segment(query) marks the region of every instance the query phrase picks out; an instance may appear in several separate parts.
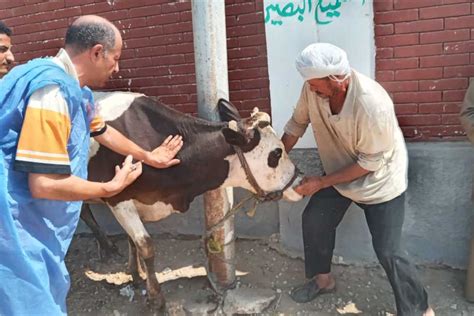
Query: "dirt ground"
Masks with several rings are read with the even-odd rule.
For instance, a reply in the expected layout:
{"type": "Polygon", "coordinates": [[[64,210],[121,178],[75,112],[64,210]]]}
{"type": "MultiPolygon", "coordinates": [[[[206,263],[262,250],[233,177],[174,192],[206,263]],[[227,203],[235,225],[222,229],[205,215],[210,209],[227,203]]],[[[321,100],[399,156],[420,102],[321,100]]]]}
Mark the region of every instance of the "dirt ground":
{"type": "MultiPolygon", "coordinates": [[[[276,250],[277,246],[273,240],[236,240],[237,270],[247,274],[237,277],[237,286],[241,288],[252,288],[273,289],[277,295],[277,299],[264,314],[277,315],[395,315],[394,299],[384,273],[379,267],[367,267],[335,265],[333,270],[337,279],[337,289],[335,293],[322,295],[312,302],[305,304],[299,304],[292,301],[288,294],[291,288],[304,280],[304,265],[302,259],[293,259],[276,250]]],[[[127,241],[125,236],[113,237],[123,257],[113,257],[106,262],[99,260],[96,242],[91,236],[78,235],[74,239],[66,260],[71,276],[72,285],[68,298],[68,311],[70,315],[161,315],[147,307],[143,288],[133,289],[127,286],[128,275],[124,274],[127,261],[127,241]]],[[[426,285],[430,298],[430,302],[438,315],[474,315],[474,305],[463,300],[462,291],[465,272],[446,268],[436,268],[420,267],[419,273],[426,285]]],[[[173,238],[169,236],[155,236],[156,256],[156,271],[165,275],[182,268],[187,267],[193,271],[203,271],[196,268],[204,266],[205,258],[202,251],[200,239],[173,238]]],[[[209,286],[205,276],[190,278],[184,278],[163,282],[162,287],[167,300],[168,314],[184,315],[183,306],[192,301],[204,301],[215,302],[216,298],[209,286]]]]}

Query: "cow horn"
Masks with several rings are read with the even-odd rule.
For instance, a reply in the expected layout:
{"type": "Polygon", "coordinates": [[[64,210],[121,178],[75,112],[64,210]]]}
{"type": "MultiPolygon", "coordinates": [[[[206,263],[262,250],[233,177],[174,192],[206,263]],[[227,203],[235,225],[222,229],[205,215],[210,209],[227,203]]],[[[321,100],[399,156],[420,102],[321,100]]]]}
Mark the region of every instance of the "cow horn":
{"type": "Polygon", "coordinates": [[[270,125],[271,121],[270,117],[267,113],[263,112],[259,112],[252,115],[250,130],[251,129],[258,127],[257,126],[262,128],[267,126],[270,125]]]}
{"type": "Polygon", "coordinates": [[[252,117],[258,113],[259,113],[259,111],[258,107],[254,107],[252,111],[251,116],[252,117]]]}
{"type": "Polygon", "coordinates": [[[235,120],[231,120],[230,122],[229,120],[228,127],[231,129],[237,132],[239,131],[238,125],[236,121],[235,120]]]}

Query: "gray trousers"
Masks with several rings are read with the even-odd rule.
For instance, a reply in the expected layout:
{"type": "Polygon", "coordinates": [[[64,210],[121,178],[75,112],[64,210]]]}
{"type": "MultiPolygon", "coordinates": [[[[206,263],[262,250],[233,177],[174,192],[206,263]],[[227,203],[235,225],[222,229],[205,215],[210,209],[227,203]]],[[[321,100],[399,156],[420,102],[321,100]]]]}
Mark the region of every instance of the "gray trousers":
{"type": "MultiPolygon", "coordinates": [[[[428,307],[428,299],[426,291],[416,275],[416,269],[405,257],[400,248],[400,242],[405,210],[405,192],[403,194],[387,202],[371,205],[355,203],[364,210],[368,226],[371,233],[373,246],[378,259],[386,273],[394,293],[398,316],[404,316],[421,315],[428,307]]],[[[311,278],[319,274],[329,273],[335,244],[336,229],[352,201],[341,194],[331,187],[320,191],[312,196],[303,213],[302,217],[306,277],[311,278]]]]}

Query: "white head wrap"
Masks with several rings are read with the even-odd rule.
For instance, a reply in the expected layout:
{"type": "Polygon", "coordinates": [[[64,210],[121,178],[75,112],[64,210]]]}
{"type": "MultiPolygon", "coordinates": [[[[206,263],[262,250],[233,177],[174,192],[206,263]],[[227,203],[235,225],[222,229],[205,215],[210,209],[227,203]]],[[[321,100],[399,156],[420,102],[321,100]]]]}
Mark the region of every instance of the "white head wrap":
{"type": "Polygon", "coordinates": [[[351,70],[346,52],[337,46],[327,43],[316,43],[308,46],[304,49],[296,59],[296,67],[299,72],[305,81],[312,79],[330,77],[343,75],[346,76],[350,75],[351,70]]]}

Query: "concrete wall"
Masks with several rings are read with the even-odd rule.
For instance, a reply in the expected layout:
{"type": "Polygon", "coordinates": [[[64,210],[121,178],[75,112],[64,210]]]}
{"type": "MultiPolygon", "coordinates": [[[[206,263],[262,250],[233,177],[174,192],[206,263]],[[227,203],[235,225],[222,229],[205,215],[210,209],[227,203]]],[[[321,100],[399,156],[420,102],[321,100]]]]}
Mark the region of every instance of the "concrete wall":
{"type": "MultiPolygon", "coordinates": [[[[473,206],[471,200],[474,158],[472,146],[466,142],[441,142],[437,143],[408,143],[410,161],[409,174],[409,187],[407,193],[406,212],[403,241],[404,247],[415,262],[424,264],[445,265],[458,268],[465,268],[467,264],[473,206]]],[[[368,264],[376,262],[363,212],[356,206],[352,206],[338,228],[334,261],[339,262],[359,264],[368,264]]],[[[307,202],[306,200],[292,204],[285,202],[280,202],[280,230],[282,247],[292,255],[302,257],[301,214],[307,202]]],[[[302,150],[297,152],[296,159],[305,171],[309,169],[304,162],[309,161],[313,166],[318,165],[316,150],[302,150]]]]}
{"type": "MultiPolygon", "coordinates": [[[[440,142],[436,143],[408,143],[410,160],[409,179],[403,242],[409,254],[418,263],[450,266],[460,268],[466,267],[471,229],[472,210],[471,195],[474,159],[474,151],[468,142],[440,142]]],[[[307,202],[307,199],[297,203],[279,202],[268,203],[260,206],[254,218],[249,218],[243,211],[238,214],[236,222],[237,236],[242,237],[259,238],[280,232],[281,248],[291,255],[302,257],[301,214],[307,202]]],[[[335,254],[335,261],[356,264],[370,264],[376,261],[371,245],[370,237],[362,211],[352,205],[338,229],[335,254]]],[[[148,225],[150,233],[167,233],[179,235],[201,235],[204,226],[203,222],[202,199],[198,197],[187,214],[176,214],[160,222],[148,225]]],[[[315,149],[297,149],[292,152],[292,157],[304,173],[313,174],[321,173],[322,168],[315,149]]],[[[109,212],[96,207],[95,214],[99,221],[111,234],[124,233],[109,212]]],[[[248,192],[238,189],[235,195],[237,201],[246,196],[248,192]]],[[[85,227],[81,225],[78,232],[86,232],[85,227]]]]}
{"type": "MultiPolygon", "coordinates": [[[[247,202],[241,209],[237,215],[235,223],[238,236],[242,238],[265,238],[279,231],[279,221],[278,202],[269,202],[259,205],[254,217],[247,216],[246,211],[251,209],[253,203],[247,202]]],[[[159,222],[146,224],[148,231],[153,234],[190,235],[201,236],[204,229],[204,212],[202,196],[198,196],[193,202],[189,210],[185,214],[176,213],[159,222]]],[[[92,210],[97,221],[105,230],[109,234],[124,234],[124,231],[107,208],[100,205],[93,205],[92,210]]],[[[234,201],[238,202],[249,195],[249,192],[242,189],[234,189],[234,201]]],[[[85,224],[81,222],[77,231],[79,233],[88,233],[89,231],[85,224]]]]}

